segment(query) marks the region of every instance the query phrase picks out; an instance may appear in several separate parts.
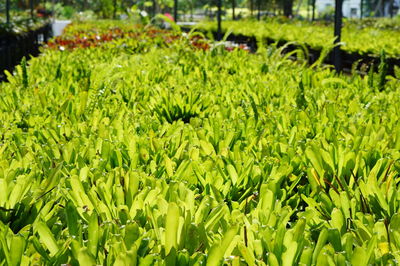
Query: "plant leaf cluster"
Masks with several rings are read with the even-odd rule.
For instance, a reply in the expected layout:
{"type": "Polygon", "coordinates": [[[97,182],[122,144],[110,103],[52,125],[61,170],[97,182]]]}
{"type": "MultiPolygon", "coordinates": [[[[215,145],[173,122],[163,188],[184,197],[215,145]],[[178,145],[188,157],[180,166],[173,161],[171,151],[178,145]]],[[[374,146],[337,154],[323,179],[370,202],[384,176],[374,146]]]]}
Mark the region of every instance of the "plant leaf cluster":
{"type": "Polygon", "coordinates": [[[138,54],[118,47],[81,49],[71,51],[45,50],[42,56],[23,62],[0,88],[0,262],[9,265],[45,264],[96,265],[295,265],[396,264],[400,259],[400,222],[399,173],[400,169],[399,84],[394,78],[387,80],[384,90],[380,90],[378,73],[366,77],[338,75],[328,69],[318,68],[309,69],[287,59],[272,47],[264,53],[252,54],[239,50],[228,52],[222,48],[206,51],[193,49],[185,39],[167,48],[149,44],[150,48],[138,54]]]}

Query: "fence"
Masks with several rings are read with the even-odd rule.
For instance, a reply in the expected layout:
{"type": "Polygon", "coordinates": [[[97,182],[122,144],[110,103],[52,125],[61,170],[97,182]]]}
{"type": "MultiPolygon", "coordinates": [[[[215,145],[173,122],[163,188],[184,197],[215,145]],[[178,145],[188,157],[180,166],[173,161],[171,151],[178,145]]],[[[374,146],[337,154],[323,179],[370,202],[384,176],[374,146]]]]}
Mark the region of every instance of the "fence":
{"type": "Polygon", "coordinates": [[[27,57],[31,55],[36,57],[39,53],[39,48],[43,43],[48,41],[48,39],[52,37],[52,27],[50,23],[38,28],[38,29],[12,36],[0,37],[0,80],[5,80],[4,70],[11,71],[18,64],[24,56],[27,57]]]}

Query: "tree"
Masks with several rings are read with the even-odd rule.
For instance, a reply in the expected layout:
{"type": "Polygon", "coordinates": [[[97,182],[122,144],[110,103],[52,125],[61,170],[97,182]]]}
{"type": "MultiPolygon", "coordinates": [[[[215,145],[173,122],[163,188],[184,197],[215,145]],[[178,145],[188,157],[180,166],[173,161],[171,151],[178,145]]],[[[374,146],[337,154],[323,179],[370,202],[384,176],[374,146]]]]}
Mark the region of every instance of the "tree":
{"type": "Polygon", "coordinates": [[[293,7],[294,1],[292,0],[283,0],[282,4],[283,10],[283,12],[284,16],[288,17],[292,17],[293,15],[293,7]]]}

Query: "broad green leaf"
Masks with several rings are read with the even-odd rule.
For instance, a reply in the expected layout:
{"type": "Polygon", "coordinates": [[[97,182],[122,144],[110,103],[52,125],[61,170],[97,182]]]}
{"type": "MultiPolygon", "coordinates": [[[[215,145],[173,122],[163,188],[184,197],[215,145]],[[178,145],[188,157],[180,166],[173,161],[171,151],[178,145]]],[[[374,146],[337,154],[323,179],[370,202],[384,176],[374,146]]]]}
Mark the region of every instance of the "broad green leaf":
{"type": "Polygon", "coordinates": [[[238,230],[236,226],[232,227],[225,233],[223,238],[221,242],[219,243],[214,244],[209,252],[209,255],[207,261],[207,265],[212,265],[210,266],[216,265],[220,265],[220,263],[226,250],[235,236],[238,230]]]}
{"type": "Polygon", "coordinates": [[[78,259],[80,265],[96,265],[96,261],[95,260],[90,253],[90,251],[86,248],[84,247],[79,250],[79,251],[77,259],[78,259]]]}
{"type": "Polygon", "coordinates": [[[97,212],[92,212],[92,214],[89,219],[88,232],[88,243],[87,248],[88,246],[88,250],[92,255],[92,256],[96,258],[97,256],[98,248],[99,236],[99,232],[98,217],[96,213],[97,212]]]}
{"type": "Polygon", "coordinates": [[[21,236],[13,236],[11,241],[10,250],[10,255],[11,265],[20,265],[25,246],[25,239],[21,236]]]}
{"type": "Polygon", "coordinates": [[[44,244],[50,252],[51,257],[52,256],[56,254],[58,252],[59,248],[55,239],[54,236],[51,231],[45,223],[41,221],[39,221],[36,225],[36,229],[39,235],[40,239],[40,241],[44,243],[44,244]]]}
{"type": "Polygon", "coordinates": [[[166,218],[165,239],[165,251],[167,255],[169,254],[172,248],[173,248],[177,249],[178,245],[178,230],[180,213],[179,208],[175,203],[170,203],[168,207],[168,210],[166,218]]]}
{"type": "Polygon", "coordinates": [[[238,175],[236,171],[236,170],[233,165],[230,164],[227,166],[227,170],[232,181],[232,184],[235,185],[236,185],[238,179],[238,175]]]}

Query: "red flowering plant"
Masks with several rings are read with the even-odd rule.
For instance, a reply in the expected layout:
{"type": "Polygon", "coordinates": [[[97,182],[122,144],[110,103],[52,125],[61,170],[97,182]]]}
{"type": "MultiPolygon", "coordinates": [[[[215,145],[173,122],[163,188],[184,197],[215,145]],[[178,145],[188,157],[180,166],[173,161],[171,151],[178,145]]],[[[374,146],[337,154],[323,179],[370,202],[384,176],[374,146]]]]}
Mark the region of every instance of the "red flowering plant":
{"type": "Polygon", "coordinates": [[[92,27],[86,25],[72,24],[66,27],[63,34],[49,41],[47,45],[50,49],[67,50],[72,50],[78,48],[92,48],[96,47],[115,48],[122,48],[129,51],[136,52],[142,52],[154,46],[161,47],[166,47],[181,42],[186,43],[189,47],[206,51],[211,49],[216,46],[224,46],[226,51],[231,51],[235,49],[249,50],[245,46],[227,42],[219,42],[215,45],[202,34],[199,32],[183,33],[175,28],[172,30],[162,29],[149,25],[145,26],[141,25],[107,21],[101,21],[97,22],[89,23],[92,27]]]}

